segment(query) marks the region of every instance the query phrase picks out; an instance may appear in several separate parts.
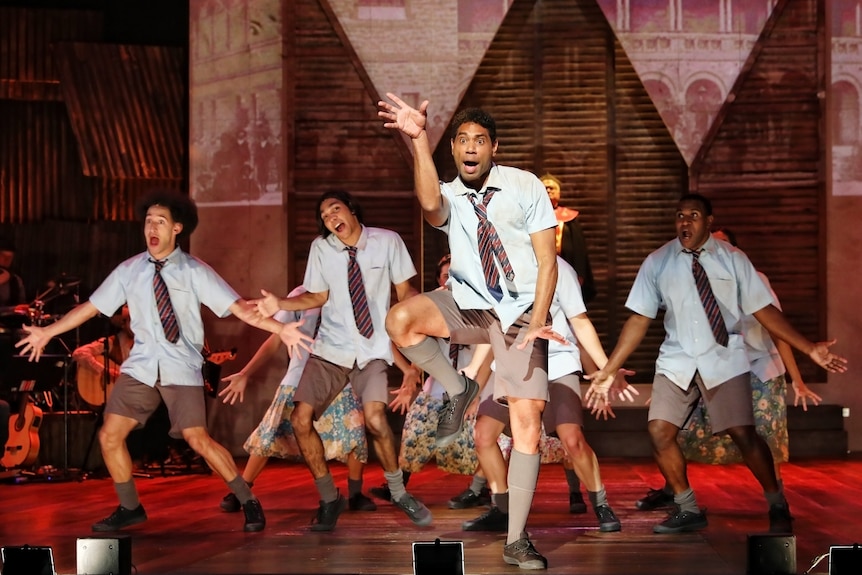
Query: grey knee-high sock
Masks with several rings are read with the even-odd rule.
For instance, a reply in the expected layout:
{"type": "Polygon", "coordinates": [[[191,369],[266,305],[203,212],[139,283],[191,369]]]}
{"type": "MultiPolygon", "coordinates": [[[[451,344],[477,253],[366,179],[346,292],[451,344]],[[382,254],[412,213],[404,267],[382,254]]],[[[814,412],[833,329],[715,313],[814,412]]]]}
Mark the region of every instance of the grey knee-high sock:
{"type": "Polygon", "coordinates": [[[361,493],[363,484],[363,479],[352,479],[348,478],[348,493],[350,498],[357,494],[361,493]]]}
{"type": "Polygon", "coordinates": [[[254,497],[251,491],[251,487],[239,474],[234,479],[227,483],[228,486],[242,505],[254,498],[254,497]]]}
{"type": "Polygon", "coordinates": [[[688,488],[687,490],[679,494],[674,494],[674,503],[680,507],[680,511],[686,511],[694,513],[700,513],[700,508],[698,507],[694,493],[692,489],[688,488]]]}
{"type": "Polygon", "coordinates": [[[411,346],[397,348],[402,354],[429,374],[442,385],[450,398],[465,391],[465,383],[463,378],[455,369],[450,362],[448,356],[443,353],[436,338],[427,337],[419,343],[411,346]]]}
{"type": "Polygon", "coordinates": [[[513,449],[511,452],[508,473],[509,499],[509,520],[507,544],[511,544],[523,537],[537,483],[540,463],[540,454],[526,454],[513,449]]]}
{"type": "Polygon", "coordinates": [[[139,507],[140,503],[134,480],[133,479],[126,482],[119,483],[115,482],[114,484],[115,490],[119,500],[120,505],[125,508],[131,510],[137,509],[139,507]]]}
{"type": "Polygon", "coordinates": [[[504,514],[508,514],[509,510],[509,492],[497,494],[492,494],[492,500],[495,506],[504,514]]]}
{"type": "Polygon", "coordinates": [[[401,499],[406,493],[406,490],[404,484],[402,470],[398,469],[392,472],[384,471],[384,476],[390,489],[391,499],[393,502],[401,499]]]}
{"type": "Polygon", "coordinates": [[[608,502],[605,490],[603,486],[599,491],[596,492],[588,491],[588,496],[590,500],[592,506],[594,510],[598,509],[599,507],[608,505],[608,502]]]}
{"type": "Polygon", "coordinates": [[[580,481],[573,469],[564,468],[565,475],[570,493],[580,492],[580,481]]]}
{"type": "Polygon", "coordinates": [[[474,475],[471,484],[469,488],[472,492],[478,495],[487,484],[487,480],[484,476],[474,475]]]}
{"type": "Polygon", "coordinates": [[[330,473],[328,473],[322,477],[314,480],[321,499],[324,503],[330,503],[338,499],[339,494],[337,489],[335,486],[333,478],[330,473]]]}

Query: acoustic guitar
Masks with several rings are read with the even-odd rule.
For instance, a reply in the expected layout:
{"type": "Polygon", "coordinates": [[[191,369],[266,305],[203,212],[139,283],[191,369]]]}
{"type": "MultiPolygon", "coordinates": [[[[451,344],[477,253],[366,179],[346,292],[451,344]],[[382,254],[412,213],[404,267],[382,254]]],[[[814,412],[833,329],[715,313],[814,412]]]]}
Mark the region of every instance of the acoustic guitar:
{"type": "Polygon", "coordinates": [[[34,382],[22,382],[19,388],[20,402],[17,416],[10,418],[9,425],[9,438],[5,446],[3,456],[0,462],[6,468],[13,468],[32,465],[37,461],[40,444],[38,431],[42,421],[42,411],[30,401],[30,395],[28,391],[22,391],[29,383],[31,390],[34,382]]]}
{"type": "MultiPolygon", "coordinates": [[[[77,372],[77,385],[79,394],[86,403],[95,407],[102,406],[110,395],[116,378],[110,377],[106,383],[102,372],[93,370],[83,362],[79,362],[77,372]]],[[[210,352],[204,354],[206,363],[217,366],[236,357],[237,349],[234,348],[228,351],[210,352]]],[[[109,373],[116,372],[119,366],[114,360],[109,360],[109,373]]],[[[205,377],[205,385],[208,395],[212,393],[213,383],[205,377]]]]}

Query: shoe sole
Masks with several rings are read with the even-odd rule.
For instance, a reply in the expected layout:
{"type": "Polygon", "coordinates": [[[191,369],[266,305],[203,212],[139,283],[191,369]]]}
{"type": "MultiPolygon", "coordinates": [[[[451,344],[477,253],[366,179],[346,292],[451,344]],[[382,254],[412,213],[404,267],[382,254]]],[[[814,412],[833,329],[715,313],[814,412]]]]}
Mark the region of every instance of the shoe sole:
{"type": "Polygon", "coordinates": [[[600,532],[617,532],[621,531],[621,523],[611,523],[607,524],[600,524],[600,529],[599,527],[600,532]]]}
{"type": "Polygon", "coordinates": [[[706,528],[708,525],[707,521],[697,523],[673,528],[660,525],[655,525],[653,528],[653,532],[659,534],[672,534],[698,531],[706,528]]]}
{"type": "Polygon", "coordinates": [[[465,522],[462,525],[461,530],[467,532],[488,532],[501,533],[506,532],[508,527],[507,525],[496,528],[480,527],[478,528],[465,522]]]}
{"type": "Polygon", "coordinates": [[[535,559],[527,561],[521,562],[514,558],[509,557],[504,555],[504,561],[508,564],[513,565],[517,565],[519,568],[527,570],[542,570],[547,569],[547,564],[541,560],[535,559]]]}
{"type": "Polygon", "coordinates": [[[465,509],[472,508],[480,506],[480,504],[478,501],[471,503],[467,504],[460,502],[456,502],[448,501],[448,509],[465,509]]]}
{"type": "Polygon", "coordinates": [[[570,506],[569,511],[570,514],[585,514],[587,510],[586,504],[584,504],[580,505],[570,506]]]}
{"type": "Polygon", "coordinates": [[[103,526],[99,524],[95,524],[90,527],[93,532],[114,532],[132,526],[143,523],[147,520],[147,516],[130,521],[129,521],[120,526],[116,527],[107,526],[103,526]]]}
{"type": "Polygon", "coordinates": [[[333,521],[331,525],[325,525],[318,523],[312,525],[310,529],[311,531],[320,532],[328,532],[334,530],[337,523],[338,518],[340,514],[344,512],[348,505],[347,499],[342,497],[333,521]]]}
{"type": "Polygon", "coordinates": [[[243,530],[246,532],[258,532],[262,531],[265,527],[265,522],[261,523],[245,524],[243,530]]]}

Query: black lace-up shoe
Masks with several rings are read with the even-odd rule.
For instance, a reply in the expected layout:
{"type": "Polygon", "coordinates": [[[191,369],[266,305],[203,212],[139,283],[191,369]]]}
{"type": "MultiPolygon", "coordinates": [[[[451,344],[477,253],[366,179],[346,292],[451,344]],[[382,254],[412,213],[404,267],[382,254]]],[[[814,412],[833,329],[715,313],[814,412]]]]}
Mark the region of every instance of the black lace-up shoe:
{"type": "Polygon", "coordinates": [[[614,512],[608,505],[601,505],[594,510],[599,522],[601,532],[616,532],[621,530],[621,524],[614,512]]]}
{"type": "Polygon", "coordinates": [[[111,515],[92,525],[91,529],[95,532],[106,532],[117,531],[123,528],[138,524],[147,520],[147,516],[143,506],[139,504],[137,508],[131,510],[119,505],[111,515]]]}
{"type": "Polygon", "coordinates": [[[490,489],[484,486],[478,494],[468,488],[458,495],[449,500],[448,505],[450,509],[463,509],[486,505],[490,505],[491,499],[490,489]]]}
{"type": "Polygon", "coordinates": [[[430,525],[433,519],[432,514],[428,508],[408,493],[396,501],[391,501],[394,505],[404,511],[413,523],[419,526],[425,526],[430,525]]]}
{"type": "Polygon", "coordinates": [[[241,506],[245,516],[244,531],[249,532],[258,532],[264,529],[266,522],[263,510],[260,502],[256,499],[251,499],[241,506]]]}
{"type": "Polygon", "coordinates": [[[508,514],[500,511],[498,507],[494,506],[486,512],[474,519],[466,521],[462,523],[462,531],[506,532],[508,528],[508,514]]]}
{"type": "Polygon", "coordinates": [[[569,492],[569,512],[572,514],[582,514],[586,513],[587,509],[584,499],[582,495],[579,491],[574,492],[569,492]]]}
{"type": "Polygon", "coordinates": [[[465,382],[465,391],[450,398],[444,404],[438,424],[435,443],[438,448],[446,447],[455,441],[460,433],[462,428],[466,411],[477,395],[479,390],[478,383],[473,380],[462,375],[465,382]]]}
{"type": "Polygon", "coordinates": [[[318,511],[312,523],[311,528],[312,531],[332,531],[335,527],[339,515],[347,508],[348,504],[347,500],[339,493],[337,499],[331,502],[327,503],[320,501],[318,511]]]}
{"type": "Polygon", "coordinates": [[[708,524],[705,509],[699,513],[695,513],[688,511],[682,511],[678,509],[675,512],[671,513],[665,521],[653,527],[654,533],[669,534],[696,531],[706,528],[708,524]]]}
{"type": "Polygon", "coordinates": [[[788,534],[793,532],[793,518],[790,513],[789,506],[786,504],[774,505],[770,506],[769,513],[769,533],[786,533],[788,534]]]}
{"type": "Polygon", "coordinates": [[[234,513],[240,511],[242,507],[236,495],[231,492],[226,495],[221,501],[219,506],[222,511],[229,513],[234,513]]]}
{"type": "Polygon", "coordinates": [[[673,507],[674,503],[673,494],[670,494],[661,489],[650,489],[647,495],[636,502],[636,508],[640,510],[647,511],[656,509],[673,507]]]}
{"type": "Polygon", "coordinates": [[[374,511],[377,509],[377,505],[373,501],[360,492],[350,497],[348,501],[349,509],[352,511],[374,511]]]}
{"type": "Polygon", "coordinates": [[[506,564],[517,565],[520,569],[531,570],[547,569],[547,559],[538,552],[528,538],[526,533],[522,533],[522,538],[508,545],[504,545],[503,557],[506,564]]]}

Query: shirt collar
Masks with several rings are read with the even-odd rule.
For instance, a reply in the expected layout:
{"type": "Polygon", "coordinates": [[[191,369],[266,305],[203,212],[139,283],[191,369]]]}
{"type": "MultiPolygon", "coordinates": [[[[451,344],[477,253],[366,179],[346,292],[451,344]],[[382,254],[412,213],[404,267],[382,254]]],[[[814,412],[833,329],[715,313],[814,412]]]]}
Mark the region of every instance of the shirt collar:
{"type": "MultiPolygon", "coordinates": [[[[341,241],[334,233],[330,233],[326,239],[330,244],[332,246],[339,251],[345,250],[348,246],[341,241]]],[[[367,237],[367,227],[363,224],[361,224],[361,234],[355,246],[357,250],[361,250],[365,249],[368,240],[367,237]]]]}
{"type": "Polygon", "coordinates": [[[501,183],[502,185],[501,177],[495,163],[493,163],[485,183],[485,186],[477,192],[471,188],[465,186],[460,177],[456,177],[455,182],[456,182],[455,195],[458,196],[462,196],[470,194],[476,194],[482,197],[489,190],[494,190],[496,193],[502,190],[501,183]]]}
{"type": "Polygon", "coordinates": [[[691,251],[696,251],[699,253],[709,253],[710,255],[714,255],[716,246],[716,240],[710,235],[706,242],[697,250],[692,250],[690,251],[683,247],[678,237],[676,239],[678,251],[678,254],[683,255],[687,255],[691,253],[691,251]]]}

